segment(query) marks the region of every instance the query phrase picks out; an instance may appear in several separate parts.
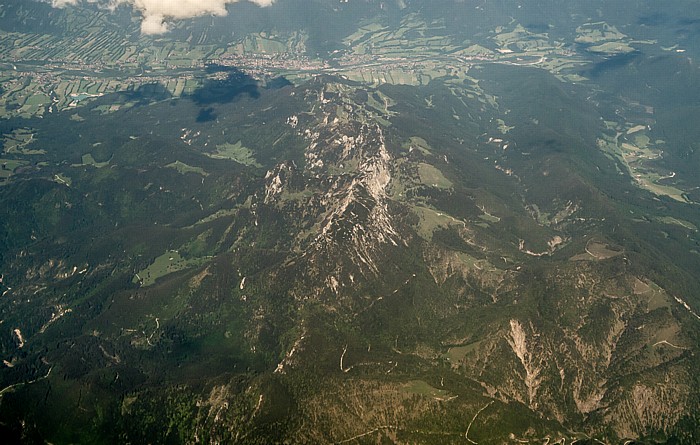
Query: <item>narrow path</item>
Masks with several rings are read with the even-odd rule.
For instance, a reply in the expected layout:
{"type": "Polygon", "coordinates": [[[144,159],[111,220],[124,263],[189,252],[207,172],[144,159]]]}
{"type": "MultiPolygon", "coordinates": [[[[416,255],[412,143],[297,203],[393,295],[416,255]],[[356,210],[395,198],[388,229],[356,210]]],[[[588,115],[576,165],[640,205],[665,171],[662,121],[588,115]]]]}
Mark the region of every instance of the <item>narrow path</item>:
{"type": "Polygon", "coordinates": [[[346,369],[344,368],[343,363],[344,357],[347,351],[347,345],[345,345],[343,349],[343,351],[340,358],[340,368],[342,372],[347,373],[350,369],[351,368],[346,369]]]}
{"type": "Polygon", "coordinates": [[[385,426],[380,426],[366,432],[352,437],[338,442],[336,442],[336,444],[340,444],[349,442],[369,435],[377,432],[381,430],[393,429],[397,429],[397,427],[396,426],[388,425],[383,425],[385,426]]]}
{"type": "Polygon", "coordinates": [[[160,328],[159,319],[157,316],[155,319],[156,324],[156,328],[147,339],[147,344],[148,342],[149,346],[154,346],[154,344],[150,342],[152,338],[155,334],[160,328]]]}
{"type": "Polygon", "coordinates": [[[691,314],[700,321],[700,316],[695,312],[693,310],[687,303],[678,297],[673,296],[675,297],[673,298],[681,305],[691,314]]]}
{"type": "Polygon", "coordinates": [[[34,380],[26,382],[20,382],[9,386],[5,388],[0,391],[0,396],[6,392],[14,388],[19,386],[32,384],[45,379],[49,377],[53,367],[51,367],[45,376],[39,377],[34,380]]]}
{"type": "Polygon", "coordinates": [[[469,439],[468,435],[471,427],[473,423],[476,419],[480,413],[490,406],[490,405],[494,403],[494,401],[491,401],[479,410],[474,416],[470,422],[464,436],[469,442],[475,445],[477,445],[477,442],[473,441],[474,440],[469,439]]]}
{"type": "Polygon", "coordinates": [[[656,346],[662,344],[678,349],[685,350],[689,348],[687,348],[678,346],[671,343],[665,340],[663,340],[655,343],[651,346],[656,346]]]}

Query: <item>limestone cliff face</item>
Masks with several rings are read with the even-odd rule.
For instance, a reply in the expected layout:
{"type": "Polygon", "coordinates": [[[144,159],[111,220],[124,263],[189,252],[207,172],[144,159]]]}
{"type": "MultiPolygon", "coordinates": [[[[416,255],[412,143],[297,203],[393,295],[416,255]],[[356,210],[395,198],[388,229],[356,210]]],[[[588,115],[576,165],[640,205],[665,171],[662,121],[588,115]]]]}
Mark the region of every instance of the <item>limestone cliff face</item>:
{"type": "MultiPolygon", "coordinates": [[[[284,162],[268,171],[258,204],[274,208],[286,216],[293,242],[288,263],[303,275],[295,291],[304,298],[320,298],[336,311],[342,307],[353,311],[352,317],[368,314],[388,296],[409,292],[399,285],[384,296],[387,269],[393,265],[384,258],[402,257],[410,249],[420,253],[416,261],[432,281],[428,289],[439,297],[420,295],[425,301],[414,315],[419,326],[423,317],[444,318],[446,325],[477,312],[489,315],[474,322],[480,329],[460,339],[455,330],[436,335],[436,340],[456,351],[467,350],[460,358],[450,352],[452,368],[467,379],[480,383],[484,396],[506,403],[518,402],[537,415],[585,433],[633,440],[657,432],[668,435],[689,411],[691,386],[683,382],[691,371],[684,360],[696,349],[683,325],[693,319],[689,310],[649,279],[632,274],[623,251],[596,239],[578,240],[575,230],[585,203],[554,203],[551,218],[527,203],[522,211],[536,222],[538,230],[524,235],[549,249],[536,252],[526,249],[522,238],[510,241],[483,236],[483,221],[494,224],[501,221],[482,204],[474,203],[475,219],[459,218],[433,207],[430,199],[407,198],[403,192],[412,187],[428,195],[456,196],[451,183],[440,171],[448,166],[422,145],[411,157],[401,157],[387,143],[389,129],[383,125],[376,111],[351,102],[347,88],[338,85],[307,93],[314,112],[287,121],[305,141],[304,163],[284,162]],[[460,249],[434,242],[437,234],[449,235],[460,249]],[[562,249],[569,249],[568,257],[549,260],[562,249]],[[435,182],[425,185],[421,174],[430,174],[435,182]],[[369,285],[371,297],[356,291],[369,285]],[[578,250],[568,247],[573,243],[582,246],[578,250]]],[[[302,365],[312,334],[305,330],[290,346],[276,369],[281,374],[302,365]]],[[[341,371],[352,375],[360,368],[351,364],[352,350],[342,346],[341,371]]],[[[422,359],[437,360],[441,354],[422,344],[409,353],[422,359]]],[[[366,360],[359,365],[391,369],[397,365],[366,360]]],[[[408,354],[396,346],[401,340],[397,337],[394,353],[408,354]]],[[[475,199],[471,196],[457,196],[462,201],[475,199]]],[[[403,283],[408,287],[415,274],[403,283]]]]}
{"type": "MultiPolygon", "coordinates": [[[[383,127],[375,120],[372,111],[349,103],[341,86],[331,87],[339,90],[331,94],[327,86],[319,92],[319,97],[309,94],[310,108],[314,109],[305,127],[293,125],[306,142],[303,167],[288,163],[281,164],[268,172],[265,179],[264,204],[281,208],[288,206],[287,212],[301,213],[305,226],[294,235],[295,241],[293,249],[300,254],[300,260],[309,265],[305,270],[309,280],[320,284],[314,292],[338,294],[343,287],[351,288],[359,279],[374,279],[381,273],[383,249],[396,247],[404,243],[391,210],[388,189],[396,162],[387,146],[383,127]]],[[[293,226],[298,221],[289,221],[293,226]]]]}
{"type": "Polygon", "coordinates": [[[330,176],[330,191],[323,197],[322,202],[326,210],[322,216],[319,233],[314,241],[316,251],[322,251],[337,246],[349,253],[355,265],[366,271],[375,274],[379,271],[376,248],[386,244],[397,245],[400,239],[388,209],[386,188],[391,178],[390,167],[391,158],[385,145],[382,129],[378,125],[344,128],[340,126],[332,125],[325,131],[334,135],[351,132],[356,134],[349,136],[345,134],[333,144],[324,144],[324,150],[335,149],[344,152],[337,162],[341,164],[355,162],[358,167],[347,175],[330,176]]]}
{"type": "MultiPolygon", "coordinates": [[[[533,408],[537,408],[536,399],[538,390],[542,382],[540,374],[542,373],[542,367],[538,360],[537,353],[533,351],[532,338],[528,342],[528,337],[521,323],[518,320],[510,319],[510,332],[507,341],[513,352],[517,357],[524,371],[522,378],[524,384],[527,390],[527,397],[526,402],[533,408]]],[[[534,336],[538,334],[533,332],[534,336]]]]}
{"type": "MultiPolygon", "coordinates": [[[[539,313],[521,313],[499,325],[500,336],[487,336],[476,350],[466,355],[460,365],[465,374],[479,380],[492,396],[506,400],[516,400],[545,415],[566,424],[575,425],[580,422],[583,429],[596,424],[589,432],[603,432],[601,424],[607,425],[619,438],[640,438],[653,431],[670,433],[678,422],[692,410],[689,396],[693,379],[687,377],[692,371],[687,360],[696,348],[685,333],[689,330],[683,325],[692,321],[692,314],[682,314],[683,308],[662,289],[647,280],[624,274],[606,278],[598,265],[571,264],[561,268],[554,275],[544,278],[557,301],[541,307],[539,313]],[[562,277],[577,277],[579,285],[566,289],[562,288],[562,277]]],[[[517,304],[527,304],[527,299],[517,304]]]]}

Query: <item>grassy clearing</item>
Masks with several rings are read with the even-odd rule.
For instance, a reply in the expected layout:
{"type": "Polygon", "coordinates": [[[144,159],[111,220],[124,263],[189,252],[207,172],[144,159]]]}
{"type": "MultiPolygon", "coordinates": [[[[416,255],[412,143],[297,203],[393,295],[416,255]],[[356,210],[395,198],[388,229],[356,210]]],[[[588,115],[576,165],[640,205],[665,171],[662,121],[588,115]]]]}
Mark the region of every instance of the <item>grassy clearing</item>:
{"type": "Polygon", "coordinates": [[[29,162],[25,161],[12,159],[0,159],[0,178],[7,178],[13,175],[15,169],[23,165],[25,165],[29,162]]]}
{"type": "Polygon", "coordinates": [[[452,187],[453,183],[446,178],[440,170],[433,166],[425,163],[421,163],[417,166],[421,184],[430,185],[430,186],[444,189],[448,189],[452,187]]]}
{"type": "Polygon", "coordinates": [[[635,49],[623,42],[607,42],[602,44],[589,47],[588,50],[595,53],[599,53],[611,55],[620,54],[624,54],[636,51],[635,49]]]}
{"type": "Polygon", "coordinates": [[[70,187],[72,184],[72,179],[60,173],[55,175],[54,176],[54,181],[59,182],[57,183],[63,184],[70,187]]]}
{"type": "Polygon", "coordinates": [[[408,141],[402,144],[402,148],[406,149],[410,151],[415,150],[419,150],[422,154],[427,155],[432,155],[432,147],[423,139],[419,137],[411,137],[408,141]]]}
{"type": "Polygon", "coordinates": [[[379,91],[377,91],[373,94],[369,95],[367,103],[369,107],[373,108],[378,112],[383,115],[392,115],[395,114],[389,111],[389,109],[397,104],[395,100],[379,91]],[[375,94],[379,98],[375,98],[375,94]]]}
{"type": "Polygon", "coordinates": [[[496,31],[500,33],[492,38],[499,47],[499,51],[503,53],[509,53],[515,50],[515,52],[528,52],[545,49],[552,49],[553,46],[546,34],[536,34],[526,30],[522,25],[517,24],[513,30],[508,32],[501,32],[500,27],[496,31]]]}
{"type": "Polygon", "coordinates": [[[254,157],[252,150],[242,145],[241,141],[234,143],[236,144],[227,143],[216,146],[217,150],[215,153],[206,155],[215,159],[229,159],[244,165],[250,166],[261,167],[254,157]]]}
{"type": "Polygon", "coordinates": [[[448,398],[451,394],[447,391],[438,389],[430,385],[426,382],[422,380],[412,380],[403,385],[402,390],[403,393],[413,394],[426,396],[443,399],[448,398]]]}
{"type": "Polygon", "coordinates": [[[280,197],[280,201],[284,202],[289,201],[304,201],[310,198],[314,195],[313,191],[308,189],[304,189],[304,190],[293,192],[286,191],[286,190],[281,193],[280,197]]]}
{"type": "Polygon", "coordinates": [[[34,141],[35,130],[30,128],[20,128],[14,130],[10,133],[3,135],[3,148],[6,153],[33,154],[43,154],[46,152],[42,150],[28,150],[26,147],[34,141]]]}
{"type": "Polygon", "coordinates": [[[477,350],[482,342],[478,341],[467,345],[461,346],[450,347],[444,357],[454,366],[458,365],[467,355],[476,350],[477,350]]]}
{"type": "Polygon", "coordinates": [[[617,250],[612,250],[608,244],[603,243],[593,241],[595,242],[589,242],[586,247],[586,251],[591,255],[597,259],[600,260],[606,259],[621,255],[623,251],[617,250]]]}
{"type": "Polygon", "coordinates": [[[500,222],[501,218],[486,212],[482,213],[484,214],[479,215],[479,218],[489,223],[496,223],[500,222]]]}
{"type": "Polygon", "coordinates": [[[583,44],[591,44],[587,51],[606,54],[622,54],[636,51],[628,44],[629,40],[627,36],[621,32],[614,26],[609,25],[604,22],[597,22],[595,23],[588,23],[580,26],[576,29],[577,35],[575,42],[583,44]]]}
{"type": "Polygon", "coordinates": [[[101,162],[96,161],[91,153],[87,153],[82,155],[81,160],[81,164],[73,164],[73,166],[93,166],[97,168],[102,168],[109,165],[109,161],[101,162]]]}
{"type": "Polygon", "coordinates": [[[652,290],[650,285],[637,278],[635,278],[635,280],[633,284],[633,291],[635,295],[639,295],[647,293],[651,291],[652,290]]]}
{"type": "Polygon", "coordinates": [[[143,286],[149,286],[155,283],[157,279],[178,271],[202,265],[208,258],[197,258],[187,259],[183,258],[177,250],[169,250],[162,255],[156,258],[153,263],[146,268],[138,272],[133,279],[133,283],[139,283],[143,286]]]}
{"type": "Polygon", "coordinates": [[[671,306],[670,300],[664,290],[654,283],[650,281],[643,281],[635,277],[633,285],[633,292],[635,295],[647,297],[648,299],[647,311],[653,311],[660,308],[670,308],[671,306]]]}
{"type": "Polygon", "coordinates": [[[642,131],[646,129],[646,126],[644,125],[636,125],[626,131],[626,134],[629,135],[642,131]]]}
{"type": "Polygon", "coordinates": [[[383,25],[377,22],[373,22],[362,26],[356,31],[345,39],[345,44],[351,45],[365,36],[365,35],[377,32],[383,29],[383,25]]]}
{"type": "Polygon", "coordinates": [[[494,267],[486,260],[480,260],[466,253],[462,252],[456,252],[455,254],[460,263],[461,263],[471,270],[473,269],[482,270],[486,268],[492,269],[494,267]]]}
{"type": "Polygon", "coordinates": [[[515,128],[515,126],[509,126],[501,119],[497,119],[498,127],[500,133],[502,134],[506,134],[511,130],[515,128]]]}
{"type": "Polygon", "coordinates": [[[675,225],[694,231],[698,231],[697,226],[687,221],[668,216],[667,216],[657,218],[657,220],[665,224],[675,225]]]}
{"type": "Polygon", "coordinates": [[[12,171],[16,168],[23,165],[25,165],[29,162],[23,160],[9,159],[0,159],[0,165],[4,166],[3,167],[2,170],[7,171],[12,171]]]}
{"type": "Polygon", "coordinates": [[[413,210],[419,217],[419,222],[417,230],[419,235],[426,240],[431,240],[434,231],[439,228],[447,228],[454,224],[464,225],[464,223],[451,216],[426,207],[418,206],[413,206],[413,210]]]}
{"type": "Polygon", "coordinates": [[[651,145],[651,141],[649,137],[647,135],[643,134],[638,134],[634,136],[634,145],[641,148],[642,149],[644,149],[651,145]]]}
{"type": "Polygon", "coordinates": [[[570,258],[571,261],[589,261],[593,260],[600,261],[615,257],[623,254],[623,251],[619,250],[615,250],[608,244],[598,241],[590,240],[585,247],[585,253],[580,254],[570,258]]]}
{"type": "Polygon", "coordinates": [[[577,36],[575,40],[578,43],[599,43],[607,41],[615,41],[625,39],[627,36],[619,31],[615,26],[611,26],[604,22],[598,22],[594,23],[587,23],[576,28],[577,36]]]}
{"type": "Polygon", "coordinates": [[[238,211],[237,209],[222,209],[196,222],[192,227],[210,222],[220,218],[236,215],[238,211]]]}
{"type": "Polygon", "coordinates": [[[174,162],[165,166],[168,168],[172,168],[176,170],[183,175],[187,173],[194,173],[199,174],[203,176],[208,176],[208,174],[203,168],[191,166],[182,162],[178,160],[178,161],[174,162]]]}
{"type": "Polygon", "coordinates": [[[672,178],[674,174],[663,174],[657,171],[653,165],[648,165],[648,161],[653,161],[661,157],[662,150],[658,145],[664,141],[652,141],[644,131],[646,127],[642,125],[636,125],[632,123],[626,123],[627,129],[614,122],[605,122],[608,128],[617,132],[615,137],[604,137],[597,140],[598,148],[611,158],[618,161],[627,168],[627,172],[636,182],[637,186],[659,196],[666,196],[683,203],[690,203],[684,191],[672,185],[660,184],[659,181],[672,178]]]}
{"type": "Polygon", "coordinates": [[[669,197],[679,202],[686,203],[692,203],[686,197],[684,192],[677,188],[670,186],[661,185],[656,183],[649,179],[638,177],[637,180],[639,186],[657,195],[661,195],[669,197]]]}

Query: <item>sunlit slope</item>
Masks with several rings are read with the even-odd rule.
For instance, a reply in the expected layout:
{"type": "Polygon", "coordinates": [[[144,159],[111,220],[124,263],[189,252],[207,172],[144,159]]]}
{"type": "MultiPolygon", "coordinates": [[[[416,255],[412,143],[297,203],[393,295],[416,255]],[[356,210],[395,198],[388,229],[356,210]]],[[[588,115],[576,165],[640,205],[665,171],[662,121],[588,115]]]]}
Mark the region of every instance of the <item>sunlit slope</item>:
{"type": "MultiPolygon", "coordinates": [[[[342,443],[383,440],[395,443],[495,443],[592,437],[605,441],[673,437],[692,444],[697,412],[697,254],[698,213],[693,204],[639,186],[623,158],[601,148],[599,141],[611,135],[607,109],[593,106],[586,87],[566,85],[546,71],[488,66],[475,72],[477,82],[437,82],[421,87],[390,85],[371,87],[328,75],[298,86],[266,87],[237,76],[237,83],[214,81],[190,99],[171,99],[161,92],[104,97],[90,106],[27,122],[11,135],[18,150],[37,150],[35,162],[14,170],[0,191],[5,212],[2,224],[2,351],[3,355],[1,416],[6,433],[27,441],[74,442],[269,442],[342,443]],[[130,107],[103,114],[103,105],[127,101],[130,107]]],[[[619,132],[630,138],[642,131],[623,122],[619,132]]]]}

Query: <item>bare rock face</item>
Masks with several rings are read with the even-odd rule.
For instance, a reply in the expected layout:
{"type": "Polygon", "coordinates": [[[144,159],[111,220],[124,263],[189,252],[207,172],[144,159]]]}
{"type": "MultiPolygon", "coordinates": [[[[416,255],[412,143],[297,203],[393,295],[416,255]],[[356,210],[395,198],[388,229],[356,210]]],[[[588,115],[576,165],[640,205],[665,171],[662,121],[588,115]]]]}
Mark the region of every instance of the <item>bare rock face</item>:
{"type": "MultiPolygon", "coordinates": [[[[651,431],[670,433],[690,408],[688,380],[682,376],[691,371],[684,359],[690,356],[695,347],[683,332],[688,330],[682,326],[692,319],[692,315],[675,318],[680,306],[662,289],[647,280],[641,280],[631,275],[605,276],[597,266],[570,264],[557,270],[556,275],[540,277],[546,284],[546,291],[559,300],[550,307],[542,307],[539,313],[520,313],[498,327],[501,336],[488,336],[459,363],[466,374],[482,382],[492,395],[505,401],[516,400],[543,414],[566,424],[579,422],[604,423],[614,430],[617,437],[642,438],[651,431]],[[573,288],[562,289],[562,283],[577,282],[573,288]]],[[[517,305],[528,304],[527,297],[517,305]]]]}
{"type": "MultiPolygon", "coordinates": [[[[536,205],[523,202],[521,212],[536,224],[537,229],[506,241],[484,235],[484,221],[497,225],[509,209],[489,212],[476,195],[458,196],[453,183],[443,175],[449,163],[412,139],[407,156],[402,157],[387,142],[387,130],[375,111],[350,102],[347,87],[337,86],[306,97],[316,105],[307,126],[298,119],[288,122],[305,140],[304,165],[286,161],[267,172],[261,204],[299,217],[300,221],[288,220],[294,231],[293,256],[287,261],[303,274],[294,294],[326,302],[329,313],[350,309],[352,318],[360,318],[392,298],[402,298],[418,275],[407,276],[405,283],[384,296],[378,290],[386,287],[384,272],[393,266],[384,258],[404,256],[409,249],[419,253],[416,261],[431,284],[425,288],[437,296],[427,298],[412,316],[420,329],[424,317],[433,319],[436,340],[446,347],[452,369],[465,378],[478,383],[483,396],[504,404],[518,403],[539,416],[583,432],[633,439],[658,431],[669,435],[690,409],[690,386],[682,382],[691,370],[683,360],[696,350],[683,325],[694,314],[647,278],[635,276],[622,249],[595,238],[580,239],[579,225],[594,223],[581,215],[586,202],[554,200],[547,214],[536,205]],[[412,188],[431,196],[474,202],[476,218],[456,217],[414,191],[410,198],[399,191],[412,188]],[[459,318],[469,319],[475,311],[485,317],[460,337],[459,318]],[[452,245],[435,243],[437,236],[451,236],[452,245]],[[454,326],[443,333],[439,323],[454,326]],[[439,182],[424,184],[423,175],[439,182]],[[540,247],[529,249],[531,239],[540,247]]],[[[306,327],[290,343],[275,372],[282,375],[302,368],[314,342],[314,331],[306,327]]],[[[361,359],[347,344],[338,349],[342,373],[350,375],[374,367],[390,374],[398,362],[372,360],[371,343],[361,359]]],[[[400,349],[398,335],[392,352],[438,363],[442,354],[424,343],[400,349]]],[[[315,398],[312,403],[322,405],[341,418],[344,410],[315,398]]]]}
{"type": "MultiPolygon", "coordinates": [[[[392,179],[394,160],[386,144],[384,130],[364,108],[348,105],[342,91],[329,99],[323,96],[315,113],[313,123],[300,132],[307,142],[304,168],[298,168],[295,164],[283,163],[267,173],[264,204],[280,206],[291,200],[304,215],[304,219],[313,221],[303,234],[298,234],[295,248],[309,265],[307,278],[316,280],[333,293],[337,294],[343,286],[351,287],[357,278],[376,278],[380,272],[382,252],[386,247],[395,247],[404,242],[391,212],[387,188],[392,179]],[[335,117],[340,107],[349,117],[342,119],[335,117]]],[[[316,97],[311,96],[310,100],[316,101],[316,97]]]]}
{"type": "MultiPolygon", "coordinates": [[[[56,390],[71,394],[68,405],[84,407],[83,391],[114,391],[115,414],[135,443],[160,442],[139,434],[153,425],[179,419],[184,443],[567,443],[586,438],[607,443],[680,437],[692,444],[698,409],[698,322],[692,293],[668,280],[679,270],[675,262],[661,258],[627,226],[691,246],[695,232],[678,220],[640,217],[596,188],[599,168],[612,168],[603,179],[621,176],[605,159],[577,164],[559,153],[538,155],[540,130],[546,145],[555,133],[533,123],[524,136],[513,127],[507,141],[491,138],[499,115],[517,112],[454,93],[459,86],[426,88],[422,97],[397,87],[369,91],[355,83],[328,79],[280,91],[233,109],[228,127],[193,133],[152,179],[140,164],[121,181],[138,183],[116,214],[141,204],[140,218],[168,199],[190,209],[114,231],[114,222],[105,216],[101,228],[113,236],[101,246],[97,235],[81,225],[73,237],[93,236],[83,258],[49,239],[14,252],[19,261],[0,276],[6,331],[3,345],[6,384],[0,408],[14,416],[16,395],[21,393],[29,413],[38,397],[56,390]],[[411,116],[437,104],[438,98],[454,109],[439,119],[411,116]],[[234,147],[229,159],[212,158],[211,147],[234,147]],[[238,128],[249,139],[234,145],[226,132],[238,128]],[[145,272],[154,275],[148,283],[133,277],[145,272]],[[163,413],[151,424],[144,412],[163,413]],[[256,113],[266,113],[264,130],[256,113]]],[[[110,176],[121,168],[82,168],[73,185],[87,187],[75,196],[91,196],[89,175],[110,176]]],[[[100,413],[85,413],[87,424],[100,413]]],[[[94,203],[96,216],[107,211],[94,203]]],[[[646,208],[662,205],[650,198],[646,208]]],[[[135,224],[124,217],[120,225],[135,224]]]]}
{"type": "MultiPolygon", "coordinates": [[[[334,180],[329,193],[323,197],[327,210],[322,217],[320,231],[314,243],[317,250],[322,251],[336,246],[350,254],[354,264],[366,273],[377,274],[379,270],[377,248],[387,244],[397,245],[401,239],[395,228],[388,208],[386,188],[391,178],[390,171],[390,156],[385,145],[381,128],[377,126],[370,127],[362,125],[358,130],[352,146],[347,155],[340,158],[339,162],[353,162],[356,158],[360,158],[356,170],[349,179],[342,176],[334,180]]],[[[335,133],[339,128],[330,128],[335,133]]]]}
{"type": "MultiPolygon", "coordinates": [[[[530,348],[528,348],[528,337],[521,323],[517,320],[512,319],[510,322],[510,331],[507,340],[514,353],[520,362],[524,371],[523,382],[527,390],[527,399],[525,400],[533,409],[537,407],[536,401],[537,392],[542,382],[540,375],[542,371],[541,363],[537,362],[537,354],[533,350],[532,339],[529,340],[530,348]]],[[[538,336],[537,332],[532,332],[532,335],[538,336]]]]}

